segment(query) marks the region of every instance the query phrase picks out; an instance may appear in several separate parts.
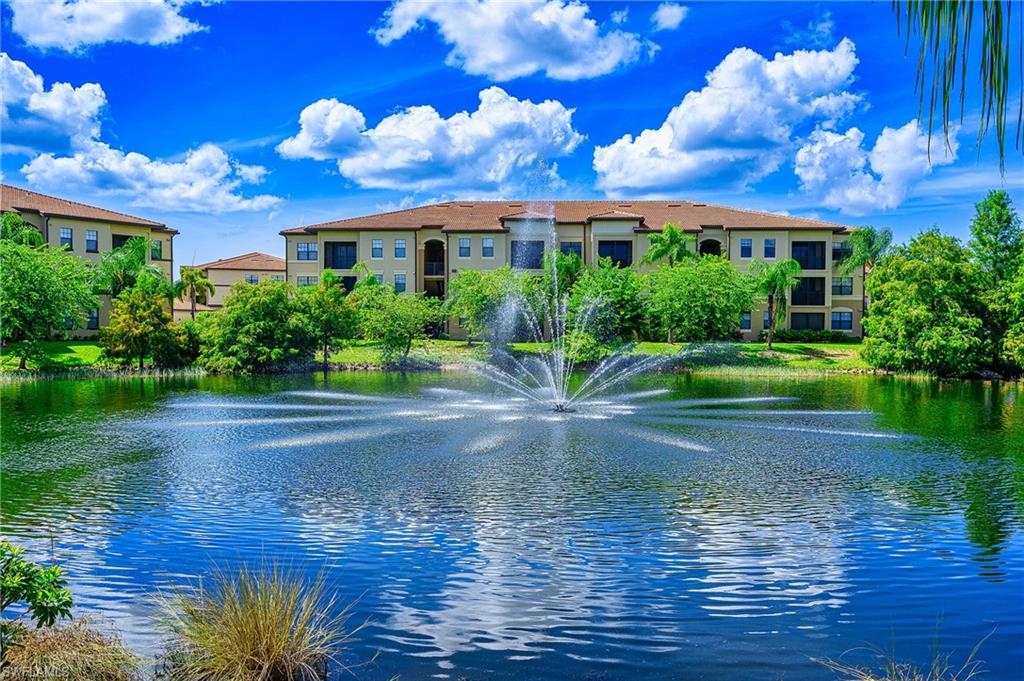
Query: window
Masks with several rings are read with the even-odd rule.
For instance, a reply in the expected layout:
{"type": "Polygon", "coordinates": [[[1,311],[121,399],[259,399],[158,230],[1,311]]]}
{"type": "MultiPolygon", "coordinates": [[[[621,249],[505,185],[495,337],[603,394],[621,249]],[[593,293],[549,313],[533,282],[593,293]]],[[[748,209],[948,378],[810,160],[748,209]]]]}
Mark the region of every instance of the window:
{"type": "Polygon", "coordinates": [[[482,238],[482,256],[486,258],[494,257],[494,238],[482,238]]]}
{"type": "Polygon", "coordinates": [[[752,257],[752,239],[740,239],[740,257],[744,258],[748,258],[752,257]]]}
{"type": "Polygon", "coordinates": [[[86,252],[93,253],[98,252],[98,234],[97,230],[87,230],[86,235],[86,252]]]}
{"type": "Polygon", "coordinates": [[[259,284],[259,276],[254,274],[248,274],[244,276],[245,282],[251,284],[259,284]]]}
{"type": "Polygon", "coordinates": [[[314,276],[297,276],[297,285],[301,287],[304,286],[315,286],[318,281],[318,277],[314,276]]]}
{"type": "Polygon", "coordinates": [[[374,272],[369,275],[375,278],[378,284],[383,284],[384,278],[383,272],[374,272]]]}
{"type": "Polygon", "coordinates": [[[832,245],[832,259],[833,263],[838,263],[852,255],[853,250],[851,245],[846,241],[834,241],[832,245]]]}
{"type": "Polygon", "coordinates": [[[357,263],[357,242],[325,242],[325,267],[331,269],[350,269],[357,263]]]}
{"type": "Polygon", "coordinates": [[[271,275],[271,280],[274,281],[280,282],[281,281],[285,281],[285,277],[284,275],[274,274],[276,275],[271,275]]]}
{"type": "Polygon", "coordinates": [[[470,257],[471,253],[471,242],[470,238],[459,238],[459,257],[463,258],[470,257]]]}
{"type": "Polygon", "coordinates": [[[540,240],[512,240],[511,245],[511,263],[513,268],[520,269],[541,269],[542,265],[544,246],[544,241],[540,240]]]}
{"type": "Polygon", "coordinates": [[[394,258],[406,258],[406,239],[396,239],[394,245],[394,258]]]}
{"type": "Polygon", "coordinates": [[[619,267],[629,267],[632,263],[632,241],[599,241],[598,246],[598,255],[601,259],[606,257],[611,258],[614,264],[619,267]]]}
{"type": "Polygon", "coordinates": [[[151,244],[151,259],[156,260],[162,259],[162,242],[159,240],[152,240],[150,246],[151,244]]]}
{"type": "Polygon", "coordinates": [[[825,279],[820,277],[802,277],[798,285],[793,289],[791,298],[793,306],[800,305],[825,305],[825,292],[824,283],[825,279]]]}
{"type": "Polygon", "coordinates": [[[383,239],[373,239],[371,243],[371,257],[377,259],[383,257],[383,239]]]}
{"type": "Polygon", "coordinates": [[[132,236],[124,235],[112,234],[112,248],[117,249],[123,246],[132,236]]]}
{"type": "Polygon", "coordinates": [[[751,330],[751,314],[749,311],[741,313],[740,326],[741,330],[751,330]]]}
{"type": "Polygon", "coordinates": [[[86,328],[90,330],[97,330],[99,327],[99,309],[94,309],[89,311],[87,315],[87,319],[86,328]]]}
{"type": "Polygon", "coordinates": [[[776,239],[765,239],[764,241],[763,258],[776,258],[776,239]]]}
{"type": "Polygon", "coordinates": [[[824,313],[802,313],[792,312],[791,317],[790,328],[794,330],[811,329],[816,330],[820,330],[824,329],[824,313]]]}
{"type": "Polygon", "coordinates": [[[73,235],[73,230],[70,228],[60,228],[60,245],[65,246],[69,249],[73,249],[73,243],[72,245],[73,235]]]}
{"type": "Polygon", "coordinates": [[[770,323],[769,314],[767,310],[763,312],[762,319],[762,329],[768,329],[770,323]]]}
{"type": "Polygon", "coordinates": [[[820,270],[825,269],[825,242],[821,241],[794,241],[792,244],[792,256],[800,265],[802,269],[809,270],[820,270]]]}
{"type": "Polygon", "coordinates": [[[297,259],[301,261],[314,261],[318,260],[318,244],[315,242],[301,242],[297,244],[297,259]]]}
{"type": "Polygon", "coordinates": [[[831,314],[831,328],[837,330],[852,330],[852,323],[853,313],[848,311],[833,311],[831,314]]]}
{"type": "Polygon", "coordinates": [[[566,254],[574,254],[582,258],[582,242],[576,241],[568,241],[566,242],[561,242],[559,245],[561,253],[566,254]]]}
{"type": "Polygon", "coordinates": [[[853,295],[853,277],[834,277],[832,280],[832,295],[853,295]]]}
{"type": "Polygon", "coordinates": [[[348,293],[351,292],[355,286],[357,281],[355,276],[341,276],[342,285],[347,294],[348,293]]]}
{"type": "Polygon", "coordinates": [[[394,285],[395,291],[400,293],[406,291],[406,273],[394,273],[394,285]]]}

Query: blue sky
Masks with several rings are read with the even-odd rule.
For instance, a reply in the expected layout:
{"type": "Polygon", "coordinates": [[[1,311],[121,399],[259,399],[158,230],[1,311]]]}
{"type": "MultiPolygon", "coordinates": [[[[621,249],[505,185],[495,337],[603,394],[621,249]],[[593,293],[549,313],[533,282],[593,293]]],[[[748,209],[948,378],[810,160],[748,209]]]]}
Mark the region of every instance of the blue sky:
{"type": "Polygon", "coordinates": [[[159,1],[121,5],[93,0],[16,1],[2,4],[3,181],[164,221],[182,231],[174,249],[178,265],[251,251],[282,252],[281,228],[449,198],[673,197],[790,213],[840,222],[892,227],[901,240],[932,224],[964,237],[974,204],[990,188],[1005,187],[1019,203],[1024,196],[1024,161],[1012,148],[1001,178],[993,138],[976,147],[977,111],[969,109],[951,156],[934,137],[929,161],[913,88],[916,60],[906,56],[889,3],[570,3],[559,0],[517,3],[308,3],[159,1]]]}

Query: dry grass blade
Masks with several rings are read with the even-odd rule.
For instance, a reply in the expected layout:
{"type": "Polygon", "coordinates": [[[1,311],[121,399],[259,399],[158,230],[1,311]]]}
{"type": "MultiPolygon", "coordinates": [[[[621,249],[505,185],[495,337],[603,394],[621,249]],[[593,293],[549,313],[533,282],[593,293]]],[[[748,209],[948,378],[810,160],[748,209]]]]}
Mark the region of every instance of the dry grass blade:
{"type": "Polygon", "coordinates": [[[305,681],[325,678],[336,651],[348,637],[343,630],[348,610],[332,617],[336,599],[326,596],[322,577],[308,584],[298,573],[273,565],[255,570],[244,568],[233,577],[217,570],[209,587],[179,592],[162,598],[167,625],[171,634],[172,653],[165,670],[170,679],[196,681],[305,681]]]}
{"type": "Polygon", "coordinates": [[[923,669],[911,664],[895,660],[892,656],[874,648],[871,652],[882,661],[880,668],[876,670],[849,665],[832,659],[815,659],[819,664],[841,675],[842,681],[967,681],[983,674],[983,663],[976,656],[985,641],[991,636],[991,632],[976,644],[964,662],[957,668],[951,662],[951,655],[935,654],[929,669],[923,669]]]}
{"type": "Polygon", "coordinates": [[[17,635],[16,641],[6,652],[5,667],[0,676],[5,681],[38,681],[42,679],[104,681],[141,681],[140,659],[128,651],[117,636],[100,631],[85,619],[68,625],[39,629],[24,627],[17,635]]]}

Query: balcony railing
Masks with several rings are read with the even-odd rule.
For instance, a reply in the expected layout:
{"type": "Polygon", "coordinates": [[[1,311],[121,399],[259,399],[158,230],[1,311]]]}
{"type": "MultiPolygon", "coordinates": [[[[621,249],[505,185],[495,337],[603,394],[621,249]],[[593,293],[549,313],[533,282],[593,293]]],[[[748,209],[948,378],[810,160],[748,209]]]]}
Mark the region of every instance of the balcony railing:
{"type": "Polygon", "coordinates": [[[445,272],[445,262],[424,262],[424,276],[444,276],[445,272]]]}

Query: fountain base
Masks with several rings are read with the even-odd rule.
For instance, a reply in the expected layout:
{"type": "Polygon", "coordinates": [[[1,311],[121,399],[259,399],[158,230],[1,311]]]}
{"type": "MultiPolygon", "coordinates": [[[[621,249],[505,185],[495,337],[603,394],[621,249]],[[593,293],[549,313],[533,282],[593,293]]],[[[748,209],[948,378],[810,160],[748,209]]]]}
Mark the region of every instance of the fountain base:
{"type": "Polygon", "coordinates": [[[572,413],[576,411],[575,409],[566,404],[558,403],[553,404],[553,410],[557,413],[572,413]]]}

